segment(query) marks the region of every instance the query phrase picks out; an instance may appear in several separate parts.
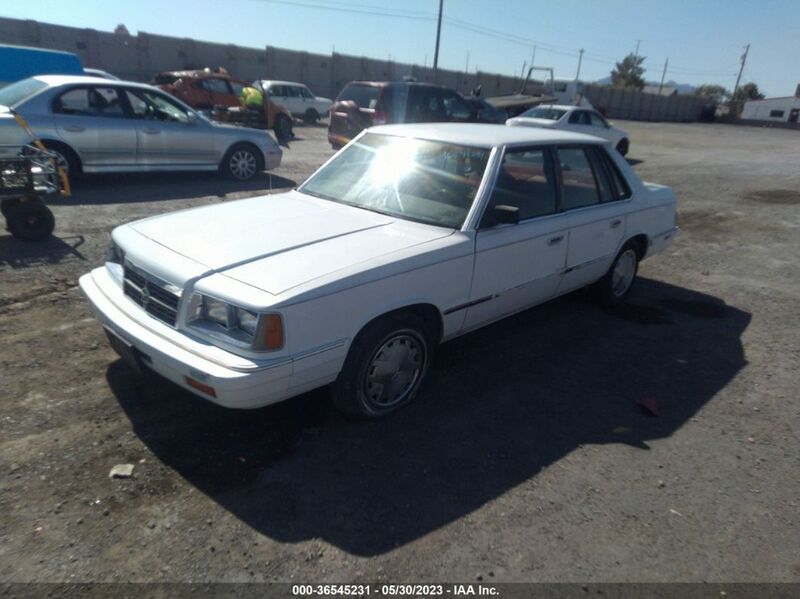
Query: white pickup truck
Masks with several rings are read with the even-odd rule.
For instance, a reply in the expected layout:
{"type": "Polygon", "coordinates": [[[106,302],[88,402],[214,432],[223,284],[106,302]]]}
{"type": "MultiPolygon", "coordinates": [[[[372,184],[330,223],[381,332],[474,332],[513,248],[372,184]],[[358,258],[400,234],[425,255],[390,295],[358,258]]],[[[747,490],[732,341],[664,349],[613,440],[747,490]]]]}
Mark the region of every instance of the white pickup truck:
{"type": "Polygon", "coordinates": [[[320,386],[332,384],[334,403],[347,414],[371,418],[387,415],[414,400],[430,367],[437,344],[580,287],[594,285],[599,299],[609,305],[622,301],[630,291],[640,261],[666,248],[676,234],[674,193],[667,187],[642,183],[622,157],[600,138],[539,128],[447,123],[374,127],[362,133],[294,191],[155,216],[115,228],[106,264],[81,277],[80,285],[117,351],[135,367],[146,367],[206,399],[231,408],[254,408],[283,400],[320,386]]]}

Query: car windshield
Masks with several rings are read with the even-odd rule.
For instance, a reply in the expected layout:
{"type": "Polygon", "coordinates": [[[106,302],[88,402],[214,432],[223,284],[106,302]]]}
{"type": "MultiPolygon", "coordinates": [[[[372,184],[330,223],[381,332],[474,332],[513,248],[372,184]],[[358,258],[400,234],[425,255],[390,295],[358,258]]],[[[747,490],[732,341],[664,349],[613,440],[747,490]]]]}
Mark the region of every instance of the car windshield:
{"type": "Polygon", "coordinates": [[[314,196],[404,219],[451,228],[461,228],[474,200],[485,170],[490,150],[388,135],[366,134],[343,151],[299,188],[301,192],[314,196]]]}
{"type": "Polygon", "coordinates": [[[537,118],[556,121],[558,120],[566,114],[566,110],[558,109],[550,107],[534,107],[522,113],[520,116],[527,117],[537,118]]]}
{"type": "Polygon", "coordinates": [[[47,87],[47,84],[35,78],[29,78],[18,81],[0,89],[0,105],[6,106],[12,108],[19,103],[43,89],[47,87]]]}
{"type": "Polygon", "coordinates": [[[381,89],[376,86],[353,84],[347,84],[337,97],[337,101],[352,101],[362,108],[374,108],[377,104],[381,89]]]}

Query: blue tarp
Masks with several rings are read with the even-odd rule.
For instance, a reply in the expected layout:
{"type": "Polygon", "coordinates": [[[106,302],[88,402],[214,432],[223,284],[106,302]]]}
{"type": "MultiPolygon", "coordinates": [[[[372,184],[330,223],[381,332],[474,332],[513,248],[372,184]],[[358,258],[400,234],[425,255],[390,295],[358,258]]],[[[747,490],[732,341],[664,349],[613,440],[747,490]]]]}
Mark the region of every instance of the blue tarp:
{"type": "Polygon", "coordinates": [[[18,46],[0,45],[0,87],[32,76],[50,74],[82,75],[84,71],[79,58],[73,53],[18,46]]]}

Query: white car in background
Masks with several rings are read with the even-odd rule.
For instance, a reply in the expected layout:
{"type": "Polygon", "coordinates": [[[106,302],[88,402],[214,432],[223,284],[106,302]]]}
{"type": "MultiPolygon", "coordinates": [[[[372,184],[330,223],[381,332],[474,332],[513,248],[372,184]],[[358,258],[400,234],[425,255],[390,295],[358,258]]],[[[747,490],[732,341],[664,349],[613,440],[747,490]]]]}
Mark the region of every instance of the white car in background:
{"type": "Polygon", "coordinates": [[[628,153],[630,143],[628,133],[622,129],[616,127],[595,110],[579,106],[563,105],[539,105],[528,110],[516,117],[511,118],[506,121],[506,125],[517,126],[542,127],[576,132],[599,137],[608,141],[624,156],[628,153]]]}
{"type": "Polygon", "coordinates": [[[489,124],[436,123],[380,126],[365,130],[296,190],[155,216],[115,228],[105,265],[81,277],[79,284],[117,352],[135,368],[147,367],[203,398],[230,408],[253,408],[277,402],[331,383],[335,405],[346,414],[376,419],[413,401],[430,367],[437,344],[584,286],[593,285],[599,299],[609,305],[623,301],[632,287],[640,261],[668,247],[675,235],[675,196],[669,187],[642,182],[624,159],[601,139],[567,132],[489,124]]]}
{"type": "Polygon", "coordinates": [[[296,118],[300,118],[307,123],[316,123],[320,118],[327,117],[333,101],[327,98],[315,96],[304,84],[286,81],[263,80],[255,82],[256,86],[260,85],[262,90],[267,93],[272,100],[285,108],[296,118]]]}

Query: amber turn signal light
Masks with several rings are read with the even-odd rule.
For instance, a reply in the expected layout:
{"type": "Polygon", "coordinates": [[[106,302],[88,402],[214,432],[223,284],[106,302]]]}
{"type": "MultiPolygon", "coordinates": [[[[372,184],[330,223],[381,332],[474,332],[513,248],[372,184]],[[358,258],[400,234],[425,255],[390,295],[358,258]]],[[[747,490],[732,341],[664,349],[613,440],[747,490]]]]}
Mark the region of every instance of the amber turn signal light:
{"type": "Polygon", "coordinates": [[[280,349],[283,345],[284,340],[283,325],[281,316],[277,314],[268,314],[264,316],[265,320],[264,333],[264,347],[271,350],[280,349]]]}
{"type": "Polygon", "coordinates": [[[203,393],[212,397],[216,397],[217,396],[216,392],[214,388],[210,386],[200,382],[187,376],[185,379],[186,384],[195,389],[203,393]]]}

